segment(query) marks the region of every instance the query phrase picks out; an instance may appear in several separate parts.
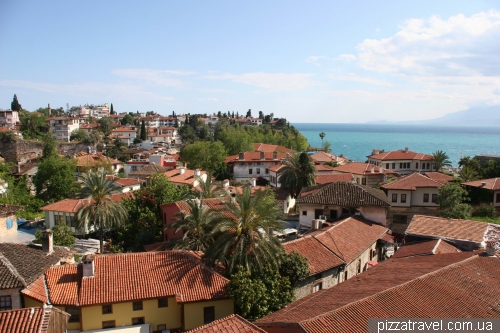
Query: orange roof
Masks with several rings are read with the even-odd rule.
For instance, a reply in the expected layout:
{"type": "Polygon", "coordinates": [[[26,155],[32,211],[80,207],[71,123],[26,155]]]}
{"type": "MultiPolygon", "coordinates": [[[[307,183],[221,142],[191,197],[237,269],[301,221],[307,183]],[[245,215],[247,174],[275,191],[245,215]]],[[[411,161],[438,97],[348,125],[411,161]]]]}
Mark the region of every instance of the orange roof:
{"type": "MultiPolygon", "coordinates": [[[[164,175],[168,177],[169,181],[173,183],[177,183],[189,185],[193,185],[196,180],[195,174],[195,170],[192,170],[184,168],[184,170],[185,170],[183,174],[180,173],[181,168],[177,169],[174,169],[163,173],[164,175]]],[[[200,171],[200,176],[201,176],[208,173],[205,171],[200,171]]]]}
{"type": "MultiPolygon", "coordinates": [[[[243,160],[239,160],[239,154],[227,157],[225,160],[225,163],[236,162],[242,163],[243,162],[248,162],[261,161],[261,152],[246,152],[245,151],[243,160]]],[[[264,152],[264,160],[269,162],[270,161],[279,161],[284,158],[286,158],[287,154],[283,153],[277,153],[277,159],[273,159],[273,152],[264,152]]]]}
{"type": "Polygon", "coordinates": [[[175,297],[178,303],[201,301],[228,298],[226,287],[229,280],[202,264],[196,256],[187,251],[164,251],[160,252],[149,252],[96,255],[94,261],[94,277],[83,277],[82,264],[56,266],[49,269],[45,272],[46,286],[52,304],[61,305],[74,305],[83,306],[131,301],[164,297],[175,297]]]}
{"type": "MultiPolygon", "coordinates": [[[[63,200],[50,204],[40,208],[41,210],[72,213],[76,213],[84,204],[88,203],[88,199],[63,199],[63,200]]],[[[129,193],[120,193],[112,194],[111,197],[114,201],[120,202],[125,198],[129,198],[133,197],[133,193],[127,192],[129,193]]]]}
{"type": "Polygon", "coordinates": [[[321,165],[315,165],[316,170],[319,171],[333,171],[334,168],[328,165],[323,165],[319,164],[321,165]]]}
{"type": "Polygon", "coordinates": [[[268,168],[269,171],[276,172],[280,170],[284,165],[282,164],[275,164],[277,165],[273,165],[268,168]]]}
{"type": "Polygon", "coordinates": [[[316,180],[316,184],[319,185],[331,183],[336,182],[352,182],[354,178],[352,174],[348,173],[344,173],[340,174],[336,174],[320,175],[316,175],[315,180],[316,180]]]}
{"type": "Polygon", "coordinates": [[[115,159],[99,154],[89,154],[83,153],[78,155],[74,158],[77,160],[77,166],[80,167],[92,166],[96,164],[97,163],[109,163],[113,165],[116,164],[120,164],[121,162],[115,159]]]}
{"type": "Polygon", "coordinates": [[[461,184],[469,186],[473,187],[482,188],[490,190],[500,190],[500,178],[491,178],[489,179],[485,179],[468,182],[463,183],[461,184]],[[485,183],[484,185],[483,187],[483,183],[485,183]]]}
{"type": "Polygon", "coordinates": [[[454,177],[440,172],[425,172],[424,175],[431,179],[444,183],[448,182],[454,179],[454,177]]]}
{"type": "Polygon", "coordinates": [[[273,152],[275,151],[283,153],[289,152],[293,152],[293,150],[292,149],[277,145],[261,143],[254,143],[253,146],[254,146],[254,150],[260,152],[273,152]]]}
{"type": "Polygon", "coordinates": [[[145,181],[145,180],[130,178],[118,178],[114,180],[114,184],[115,183],[123,187],[128,186],[144,183],[145,181]]]}
{"type": "Polygon", "coordinates": [[[444,184],[443,182],[431,179],[419,173],[415,173],[405,176],[404,176],[389,183],[380,186],[385,189],[400,190],[409,190],[413,191],[419,188],[425,187],[426,188],[438,188],[443,186],[444,184]]]}
{"type": "Polygon", "coordinates": [[[347,159],[343,157],[333,155],[333,154],[328,153],[320,151],[310,155],[314,162],[317,163],[332,162],[336,162],[340,164],[344,164],[347,163],[347,159]]]}
{"type": "Polygon", "coordinates": [[[397,173],[389,169],[381,168],[372,164],[365,163],[359,162],[351,162],[351,163],[339,166],[332,170],[346,173],[350,173],[360,175],[368,175],[372,174],[375,175],[380,175],[384,173],[388,175],[396,175],[397,173]],[[375,172],[371,173],[371,169],[373,167],[374,171],[375,172]]]}
{"type": "Polygon", "coordinates": [[[59,329],[66,326],[70,316],[71,315],[55,307],[49,306],[50,307],[28,308],[23,308],[12,310],[0,311],[0,332],[9,333],[37,333],[52,332],[51,328],[57,325],[59,329]],[[63,316],[61,319],[55,318],[53,312],[58,313],[63,316]],[[64,317],[66,317],[64,322],[64,317]]]}
{"type": "Polygon", "coordinates": [[[400,258],[413,256],[426,255],[433,255],[441,253],[452,253],[461,252],[458,248],[451,244],[447,242],[440,239],[432,240],[404,245],[395,252],[393,258],[400,258]]]}
{"type": "Polygon", "coordinates": [[[404,150],[398,150],[375,154],[368,156],[368,158],[384,161],[395,160],[417,160],[430,161],[434,160],[434,157],[430,155],[415,152],[411,151],[407,151],[403,149],[404,150]]]}
{"type": "Polygon", "coordinates": [[[267,333],[263,330],[236,314],[231,315],[226,317],[215,321],[211,323],[186,332],[187,333],[196,333],[200,332],[208,333],[212,332],[214,333],[218,332],[223,333],[267,333]]]}
{"type": "MultiPolygon", "coordinates": [[[[211,210],[220,212],[223,215],[232,219],[235,219],[235,216],[228,211],[227,207],[226,202],[230,199],[226,197],[227,198],[218,198],[202,199],[202,205],[208,206],[211,210]]],[[[186,214],[190,213],[191,211],[189,204],[185,201],[178,201],[174,203],[168,203],[160,205],[163,206],[169,205],[173,205],[177,206],[180,211],[186,214]]]]}

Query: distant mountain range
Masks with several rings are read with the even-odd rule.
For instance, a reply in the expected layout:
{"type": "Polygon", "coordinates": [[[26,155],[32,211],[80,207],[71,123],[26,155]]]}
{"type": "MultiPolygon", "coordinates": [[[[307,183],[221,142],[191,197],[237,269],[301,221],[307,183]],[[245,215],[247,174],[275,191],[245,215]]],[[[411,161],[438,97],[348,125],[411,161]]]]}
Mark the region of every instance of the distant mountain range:
{"type": "Polygon", "coordinates": [[[443,117],[425,120],[407,121],[389,121],[385,120],[379,121],[373,121],[367,122],[373,124],[402,124],[425,125],[448,126],[500,126],[500,106],[490,106],[492,107],[480,108],[472,108],[447,114],[443,117]]]}

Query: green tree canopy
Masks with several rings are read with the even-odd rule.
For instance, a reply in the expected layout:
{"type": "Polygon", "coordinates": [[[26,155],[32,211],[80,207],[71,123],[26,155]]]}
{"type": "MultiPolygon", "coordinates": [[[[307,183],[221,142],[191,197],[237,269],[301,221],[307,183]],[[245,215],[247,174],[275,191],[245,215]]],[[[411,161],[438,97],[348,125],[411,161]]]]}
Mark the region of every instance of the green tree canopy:
{"type": "Polygon", "coordinates": [[[48,158],[49,157],[58,156],[57,145],[57,143],[54,137],[50,134],[46,134],[44,137],[44,146],[42,152],[42,159],[48,158]]]}
{"type": "Polygon", "coordinates": [[[452,166],[448,156],[444,151],[439,150],[435,152],[431,155],[434,157],[434,166],[436,171],[438,171],[445,167],[450,167],[452,166]]]}
{"type": "MultiPolygon", "coordinates": [[[[76,239],[73,235],[71,228],[65,223],[61,221],[58,221],[52,230],[53,232],[53,245],[70,247],[74,245],[76,239]]],[[[34,243],[41,244],[42,242],[41,237],[42,239],[42,230],[37,230],[35,234],[35,239],[34,243]]]]}
{"type": "Polygon", "coordinates": [[[21,111],[22,108],[20,102],[19,104],[17,96],[18,95],[14,94],[13,101],[11,103],[11,110],[16,111],[21,111]]]}
{"type": "Polygon", "coordinates": [[[133,124],[134,124],[134,118],[129,114],[126,115],[122,118],[121,123],[122,125],[133,124]]]}
{"type": "Polygon", "coordinates": [[[100,126],[99,128],[102,133],[106,136],[108,136],[110,133],[112,129],[112,127],[113,119],[110,117],[103,117],[97,121],[100,126]]]}
{"type": "Polygon", "coordinates": [[[440,215],[444,217],[462,219],[468,219],[471,215],[472,207],[464,202],[467,198],[467,191],[458,184],[453,182],[449,182],[443,186],[439,188],[439,192],[437,200],[440,206],[440,215]]]}
{"type": "Polygon", "coordinates": [[[302,188],[315,185],[316,168],[312,159],[307,153],[303,152],[298,154],[293,154],[287,157],[283,162],[283,166],[280,170],[280,177],[279,181],[282,188],[288,191],[293,198],[297,198],[302,188]]]}
{"type": "Polygon", "coordinates": [[[21,126],[20,129],[23,133],[23,137],[26,139],[42,139],[45,134],[48,130],[48,124],[45,116],[23,110],[19,114],[21,126]]]}
{"type": "Polygon", "coordinates": [[[49,156],[38,163],[38,172],[33,178],[33,182],[35,186],[37,197],[45,201],[56,201],[71,197],[75,194],[78,188],[75,176],[76,168],[76,161],[56,156],[49,156]]]}
{"type": "Polygon", "coordinates": [[[191,169],[198,169],[207,171],[217,177],[222,176],[226,174],[226,165],[224,161],[227,156],[224,146],[221,142],[198,141],[186,146],[181,151],[180,156],[183,161],[187,162],[187,166],[191,169]]]}

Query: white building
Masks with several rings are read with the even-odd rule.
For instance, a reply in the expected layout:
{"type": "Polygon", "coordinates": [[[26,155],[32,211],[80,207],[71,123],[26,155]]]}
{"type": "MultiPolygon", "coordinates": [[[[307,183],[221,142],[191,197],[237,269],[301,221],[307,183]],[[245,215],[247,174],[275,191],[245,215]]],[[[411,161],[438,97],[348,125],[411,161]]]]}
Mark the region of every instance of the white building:
{"type": "Polygon", "coordinates": [[[434,157],[430,155],[409,151],[407,146],[404,150],[400,150],[385,152],[381,153],[378,149],[374,149],[371,155],[367,156],[369,164],[372,164],[393,171],[402,175],[409,174],[416,172],[427,172],[434,171],[434,157]]]}
{"type": "Polygon", "coordinates": [[[257,178],[261,177],[267,180],[270,180],[270,173],[269,168],[274,165],[280,164],[282,159],[286,157],[286,153],[280,153],[275,151],[273,152],[250,152],[240,153],[237,155],[230,156],[225,159],[225,163],[227,164],[229,173],[234,176],[235,181],[247,181],[253,178],[257,178]]]}
{"type": "Polygon", "coordinates": [[[4,111],[0,111],[0,127],[6,127],[11,129],[15,129],[16,124],[20,123],[19,115],[18,111],[6,110],[2,110],[4,111]]]}
{"type": "Polygon", "coordinates": [[[71,134],[74,130],[79,129],[79,119],[72,117],[63,116],[59,117],[55,117],[49,118],[50,124],[50,132],[55,139],[59,141],[64,141],[69,142],[71,134]]]}

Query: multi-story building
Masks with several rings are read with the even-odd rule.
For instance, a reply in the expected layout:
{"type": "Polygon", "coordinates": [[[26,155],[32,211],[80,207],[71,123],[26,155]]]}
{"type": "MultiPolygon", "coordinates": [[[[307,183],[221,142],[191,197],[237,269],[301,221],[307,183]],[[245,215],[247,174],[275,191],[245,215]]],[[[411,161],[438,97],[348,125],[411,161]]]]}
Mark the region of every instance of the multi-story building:
{"type": "Polygon", "coordinates": [[[50,122],[50,132],[55,139],[59,141],[64,141],[69,142],[71,134],[74,130],[79,129],[79,119],[74,117],[61,116],[57,117],[47,118],[50,122]]]}
{"type": "Polygon", "coordinates": [[[247,181],[253,178],[257,178],[261,177],[267,180],[270,180],[270,175],[269,168],[274,165],[280,164],[281,160],[286,157],[286,153],[280,153],[276,151],[272,152],[260,152],[248,152],[240,153],[237,155],[230,156],[225,159],[225,163],[227,164],[229,173],[234,176],[235,181],[247,181]]]}
{"type": "Polygon", "coordinates": [[[399,175],[395,172],[385,168],[381,166],[376,166],[372,164],[367,163],[355,162],[350,163],[333,168],[332,174],[338,174],[343,173],[348,174],[352,174],[356,183],[363,185],[369,186],[375,188],[381,183],[385,183],[389,177],[395,177],[399,175]]]}
{"type": "Polygon", "coordinates": [[[404,150],[400,150],[385,152],[381,152],[377,149],[373,150],[371,155],[367,156],[369,163],[403,175],[408,174],[434,171],[435,168],[434,163],[434,157],[430,155],[410,151],[406,146],[404,150]]]}
{"type": "Polygon", "coordinates": [[[0,127],[6,127],[12,129],[14,129],[16,125],[20,123],[19,115],[18,111],[8,110],[2,110],[4,111],[0,111],[0,127]]]}

